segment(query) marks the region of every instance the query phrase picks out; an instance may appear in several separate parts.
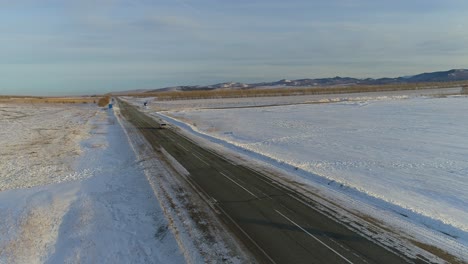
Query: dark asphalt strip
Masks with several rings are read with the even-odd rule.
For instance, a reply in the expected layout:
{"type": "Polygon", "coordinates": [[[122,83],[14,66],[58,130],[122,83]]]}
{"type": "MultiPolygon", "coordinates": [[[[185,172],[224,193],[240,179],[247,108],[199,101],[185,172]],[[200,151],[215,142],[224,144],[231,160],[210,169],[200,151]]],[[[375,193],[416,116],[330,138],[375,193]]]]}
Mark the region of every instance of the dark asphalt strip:
{"type": "Polygon", "coordinates": [[[187,139],[171,129],[155,129],[160,126],[156,121],[124,102],[120,102],[121,110],[125,118],[138,128],[155,150],[163,148],[181,164],[190,174],[188,180],[212,202],[211,206],[216,207],[229,227],[252,251],[258,258],[259,262],[290,263],[406,263],[407,259],[369,240],[340,223],[334,221],[310,206],[291,190],[283,189],[280,184],[272,184],[270,179],[265,179],[264,175],[242,165],[235,164],[210,150],[204,148],[187,139]]]}

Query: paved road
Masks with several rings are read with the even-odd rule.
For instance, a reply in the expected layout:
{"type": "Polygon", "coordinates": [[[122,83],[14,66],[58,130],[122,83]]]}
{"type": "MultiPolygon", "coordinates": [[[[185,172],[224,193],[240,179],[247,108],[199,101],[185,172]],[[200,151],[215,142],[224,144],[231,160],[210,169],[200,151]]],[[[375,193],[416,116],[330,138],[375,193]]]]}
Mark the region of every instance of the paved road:
{"type": "Polygon", "coordinates": [[[190,172],[189,180],[211,200],[212,206],[218,210],[221,216],[234,232],[258,258],[259,262],[270,263],[404,263],[409,261],[372,242],[313,209],[313,205],[303,201],[299,195],[274,183],[267,177],[244,166],[233,163],[208,149],[199,146],[171,129],[157,129],[158,123],[128,104],[120,102],[121,110],[125,118],[136,126],[152,145],[156,149],[162,147],[190,172]]]}

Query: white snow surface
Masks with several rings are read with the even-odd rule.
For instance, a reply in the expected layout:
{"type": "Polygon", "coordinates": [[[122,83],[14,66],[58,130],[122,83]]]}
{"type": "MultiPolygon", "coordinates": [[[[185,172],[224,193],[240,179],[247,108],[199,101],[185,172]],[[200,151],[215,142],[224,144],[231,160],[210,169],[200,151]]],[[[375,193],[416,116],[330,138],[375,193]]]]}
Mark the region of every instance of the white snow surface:
{"type": "MultiPolygon", "coordinates": [[[[281,106],[228,109],[198,109],[180,101],[185,106],[157,114],[187,131],[261,160],[291,169],[301,180],[313,185],[319,184],[339,191],[396,213],[399,218],[396,222],[409,221],[434,231],[426,232],[438,246],[446,244],[446,249],[467,261],[468,230],[468,146],[466,114],[468,110],[468,98],[463,96],[450,96],[446,98],[381,96],[375,98],[359,98],[326,104],[304,104],[281,106]]],[[[218,99],[219,105],[225,99],[218,99]]],[[[158,101],[153,102],[157,109],[158,101]]],[[[203,100],[196,104],[203,105],[203,100]]]]}
{"type": "Polygon", "coordinates": [[[128,138],[111,110],[98,109],[94,106],[52,105],[0,104],[0,263],[181,263],[185,261],[175,238],[170,231],[162,210],[128,142],[128,138]]]}

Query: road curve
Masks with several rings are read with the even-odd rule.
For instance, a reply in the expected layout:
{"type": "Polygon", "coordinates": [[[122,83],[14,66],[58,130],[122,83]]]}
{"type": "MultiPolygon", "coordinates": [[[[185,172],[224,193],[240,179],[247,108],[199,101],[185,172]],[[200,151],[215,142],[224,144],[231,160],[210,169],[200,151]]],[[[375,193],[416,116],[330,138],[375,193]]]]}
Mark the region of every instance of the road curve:
{"type": "Polygon", "coordinates": [[[139,129],[155,150],[163,148],[179,162],[190,174],[187,180],[207,197],[211,206],[218,211],[220,216],[228,226],[262,263],[397,263],[418,262],[418,260],[410,260],[375,243],[347,228],[344,224],[336,222],[314,208],[313,202],[303,200],[299,195],[277,184],[268,177],[243,165],[235,164],[210,150],[198,145],[171,129],[158,129],[159,125],[155,120],[142,113],[132,106],[119,100],[121,112],[126,119],[139,129]]]}

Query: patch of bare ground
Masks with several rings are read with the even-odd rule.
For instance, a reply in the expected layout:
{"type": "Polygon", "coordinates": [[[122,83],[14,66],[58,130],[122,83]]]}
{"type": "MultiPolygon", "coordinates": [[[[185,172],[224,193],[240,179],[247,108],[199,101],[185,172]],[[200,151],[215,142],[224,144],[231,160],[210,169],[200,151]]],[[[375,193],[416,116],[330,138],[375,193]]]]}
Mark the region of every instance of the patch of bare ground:
{"type": "Polygon", "coordinates": [[[468,95],[468,85],[464,85],[463,87],[462,85],[461,94],[464,95],[468,95]]]}
{"type": "MultiPolygon", "coordinates": [[[[433,254],[438,257],[448,262],[449,263],[464,263],[464,262],[456,257],[445,251],[439,248],[413,239],[409,239],[410,242],[417,247],[422,249],[433,254]]],[[[374,225],[387,232],[394,234],[397,236],[399,235],[393,230],[389,228],[381,221],[377,219],[367,215],[359,214],[357,216],[366,222],[374,225]]]]}
{"type": "Polygon", "coordinates": [[[431,253],[448,262],[449,263],[464,263],[463,261],[450,254],[445,251],[441,249],[415,240],[411,240],[412,243],[418,247],[423,249],[431,253]]]}

